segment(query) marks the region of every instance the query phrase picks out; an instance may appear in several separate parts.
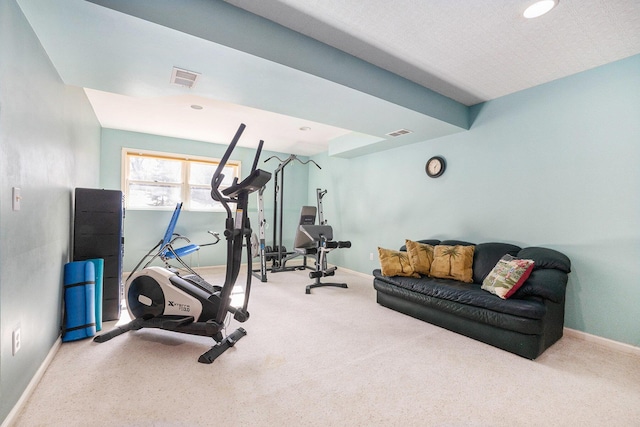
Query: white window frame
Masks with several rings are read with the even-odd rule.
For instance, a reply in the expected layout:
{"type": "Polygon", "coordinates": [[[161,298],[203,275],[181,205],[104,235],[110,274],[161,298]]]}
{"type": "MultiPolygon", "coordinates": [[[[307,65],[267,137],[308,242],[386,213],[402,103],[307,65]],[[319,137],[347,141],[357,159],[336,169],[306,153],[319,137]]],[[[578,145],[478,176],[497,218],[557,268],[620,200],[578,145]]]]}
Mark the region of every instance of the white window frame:
{"type": "MultiPolygon", "coordinates": [[[[218,203],[212,208],[193,208],[191,202],[190,191],[191,187],[211,189],[210,185],[195,185],[188,182],[191,164],[196,163],[207,163],[217,167],[222,159],[173,153],[162,152],[129,148],[122,148],[121,172],[121,186],[125,199],[125,208],[129,210],[173,210],[176,206],[142,207],[130,206],[127,201],[129,200],[129,185],[132,183],[147,183],[147,181],[133,181],[129,180],[129,158],[134,157],[159,158],[181,162],[181,182],[177,183],[163,183],[164,185],[180,187],[181,202],[183,203],[182,209],[186,210],[202,212],[225,212],[224,207],[218,203]]],[[[241,161],[229,160],[224,167],[231,167],[235,170],[233,178],[240,180],[241,172],[241,161]]],[[[231,204],[231,208],[235,211],[235,204],[231,204]]],[[[221,186],[220,188],[221,192],[227,186],[221,186]]]]}

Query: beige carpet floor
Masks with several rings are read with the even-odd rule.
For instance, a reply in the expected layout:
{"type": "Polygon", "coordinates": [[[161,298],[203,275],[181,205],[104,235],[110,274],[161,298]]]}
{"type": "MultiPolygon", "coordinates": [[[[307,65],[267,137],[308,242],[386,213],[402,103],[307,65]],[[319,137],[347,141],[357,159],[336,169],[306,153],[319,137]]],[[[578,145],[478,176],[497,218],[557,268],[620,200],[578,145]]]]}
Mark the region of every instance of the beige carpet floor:
{"type": "MultiPolygon", "coordinates": [[[[42,379],[16,419],[16,426],[509,426],[640,426],[640,357],[566,335],[534,362],[379,306],[369,277],[339,270],[336,279],[349,283],[349,289],[321,288],[306,296],[304,286],[311,282],[305,271],[270,274],[267,284],[254,279],[250,305],[251,319],[242,325],[249,334],[209,366],[196,361],[214,342],[210,339],[154,330],[133,331],[100,345],[89,340],[63,344],[42,379]]],[[[209,282],[220,283],[223,269],[201,269],[209,282]]],[[[107,331],[115,322],[105,324],[107,331]]],[[[230,329],[239,325],[233,320],[230,329]]]]}

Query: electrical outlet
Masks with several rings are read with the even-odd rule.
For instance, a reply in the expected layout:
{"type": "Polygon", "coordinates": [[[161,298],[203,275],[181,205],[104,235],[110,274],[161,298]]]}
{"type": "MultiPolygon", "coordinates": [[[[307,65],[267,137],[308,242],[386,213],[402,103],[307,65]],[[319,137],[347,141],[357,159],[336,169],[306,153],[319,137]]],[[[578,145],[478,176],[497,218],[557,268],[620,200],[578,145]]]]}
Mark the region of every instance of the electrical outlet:
{"type": "Polygon", "coordinates": [[[13,192],[12,197],[13,197],[12,206],[14,211],[19,211],[21,208],[21,189],[17,187],[13,187],[12,192],[13,192]]]}
{"type": "Polygon", "coordinates": [[[369,258],[371,261],[375,258],[373,258],[374,254],[372,253],[371,252],[369,258]]]}
{"type": "Polygon", "coordinates": [[[12,355],[16,355],[19,350],[20,350],[21,346],[21,331],[19,327],[13,331],[12,336],[12,355]]]}

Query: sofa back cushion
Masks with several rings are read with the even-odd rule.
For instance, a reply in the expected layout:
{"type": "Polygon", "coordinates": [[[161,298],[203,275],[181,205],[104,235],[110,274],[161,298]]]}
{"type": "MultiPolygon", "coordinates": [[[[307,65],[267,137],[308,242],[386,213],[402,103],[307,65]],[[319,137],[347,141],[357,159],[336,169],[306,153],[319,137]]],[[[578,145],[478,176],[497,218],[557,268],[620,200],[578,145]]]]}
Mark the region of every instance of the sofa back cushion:
{"type": "Polygon", "coordinates": [[[506,243],[481,243],[476,246],[474,254],[473,267],[473,282],[481,284],[498,262],[504,255],[510,255],[515,257],[522,250],[518,246],[506,243]]]}
{"type": "Polygon", "coordinates": [[[474,246],[475,244],[470,242],[458,240],[444,240],[439,243],[440,245],[453,246],[474,246]]]}
{"type": "MultiPolygon", "coordinates": [[[[565,274],[571,272],[571,264],[569,258],[565,255],[557,251],[551,249],[539,247],[529,247],[523,249],[513,244],[497,242],[474,244],[469,242],[458,240],[446,240],[442,241],[435,239],[422,239],[415,242],[427,244],[434,246],[438,245],[455,246],[475,246],[472,269],[473,269],[472,281],[480,285],[502,257],[507,254],[522,259],[530,259],[534,261],[534,270],[549,269],[559,270],[565,274]]],[[[514,297],[524,294],[524,290],[521,289],[514,297]]],[[[406,246],[404,245],[399,249],[406,252],[406,246]]],[[[531,278],[527,281],[531,282],[531,278]]],[[[523,286],[526,287],[527,283],[523,286]]]]}

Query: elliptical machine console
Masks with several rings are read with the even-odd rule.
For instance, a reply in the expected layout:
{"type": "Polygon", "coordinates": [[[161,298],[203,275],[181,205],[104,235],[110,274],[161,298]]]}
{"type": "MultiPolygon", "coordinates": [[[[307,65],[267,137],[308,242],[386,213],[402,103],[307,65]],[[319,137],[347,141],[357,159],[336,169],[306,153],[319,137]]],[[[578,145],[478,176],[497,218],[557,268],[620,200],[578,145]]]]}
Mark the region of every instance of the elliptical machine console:
{"type": "Polygon", "coordinates": [[[212,337],[217,343],[197,360],[202,363],[211,363],[247,333],[243,328],[239,328],[225,337],[223,333],[227,316],[231,313],[238,322],[245,322],[250,317],[247,309],[250,292],[252,271],[251,264],[251,239],[252,231],[247,213],[248,195],[262,188],[271,178],[271,173],[258,169],[258,162],[264,141],[260,141],[250,175],[239,183],[236,177],[231,185],[221,191],[220,187],[224,179],[223,171],[246,126],[241,124],[212,177],[211,184],[211,197],[222,204],[227,214],[224,233],[227,243],[227,259],[224,285],[213,286],[196,274],[181,276],[166,268],[153,266],[132,273],[127,280],[125,287],[127,308],[133,320],[104,334],[95,337],[94,341],[101,343],[131,330],[146,328],[155,328],[188,334],[212,337]],[[242,260],[243,244],[247,249],[247,277],[243,304],[239,307],[231,306],[231,293],[238,277],[242,260]],[[236,204],[235,216],[232,211],[230,204],[236,204]]]}

